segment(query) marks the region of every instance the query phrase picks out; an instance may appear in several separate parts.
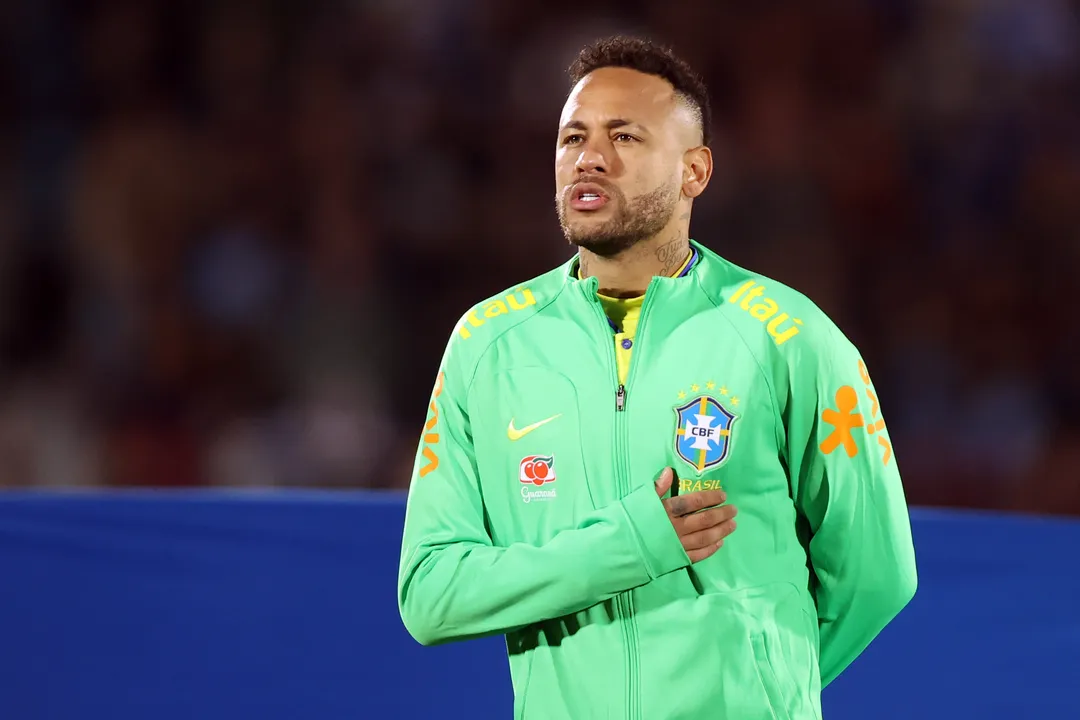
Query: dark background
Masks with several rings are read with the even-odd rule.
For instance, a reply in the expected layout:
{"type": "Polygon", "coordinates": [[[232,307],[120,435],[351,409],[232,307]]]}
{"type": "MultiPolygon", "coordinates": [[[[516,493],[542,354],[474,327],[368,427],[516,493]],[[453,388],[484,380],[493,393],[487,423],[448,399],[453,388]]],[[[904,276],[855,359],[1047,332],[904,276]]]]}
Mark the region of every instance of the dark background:
{"type": "Polygon", "coordinates": [[[1080,311],[1072,284],[1080,271],[1080,100],[1077,5],[1063,0],[870,0],[760,1],[369,0],[365,2],[217,2],[7,0],[0,13],[0,485],[29,487],[116,486],[405,487],[439,357],[453,324],[469,305],[568,258],[552,208],[555,129],[567,85],[565,69],[581,44],[613,31],[643,32],[671,44],[705,76],[715,101],[717,173],[695,210],[691,235],[733,261],[792,285],[816,301],[861,349],[873,374],[912,503],[1080,514],[1080,311]]]}

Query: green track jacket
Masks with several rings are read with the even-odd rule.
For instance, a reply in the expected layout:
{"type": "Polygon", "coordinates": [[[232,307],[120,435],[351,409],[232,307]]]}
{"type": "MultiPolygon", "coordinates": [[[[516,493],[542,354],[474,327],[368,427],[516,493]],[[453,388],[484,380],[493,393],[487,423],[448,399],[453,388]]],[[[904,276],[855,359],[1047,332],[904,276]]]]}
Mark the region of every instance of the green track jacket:
{"type": "Polygon", "coordinates": [[[916,587],[915,559],[904,493],[878,397],[860,353],[818,307],[791,288],[736,266],[694,242],[700,259],[683,278],[655,278],[646,290],[627,382],[619,383],[612,332],[597,297],[597,279],[577,280],[574,261],[484,302],[466,313],[447,344],[418,449],[408,500],[398,583],[399,609],[409,633],[425,645],[505,633],[515,698],[514,718],[574,720],[708,718],[736,720],[820,718],[820,693],[912,598],[916,587]],[[666,466],[675,467],[681,493],[720,486],[739,511],[737,529],[714,556],[691,565],[653,485],[666,466]]]}

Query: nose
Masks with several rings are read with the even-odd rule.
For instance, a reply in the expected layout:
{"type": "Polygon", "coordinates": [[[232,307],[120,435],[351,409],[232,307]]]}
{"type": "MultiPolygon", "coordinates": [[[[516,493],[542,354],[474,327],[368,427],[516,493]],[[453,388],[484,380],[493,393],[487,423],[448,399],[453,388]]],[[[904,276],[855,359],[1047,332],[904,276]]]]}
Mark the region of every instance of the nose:
{"type": "Polygon", "coordinates": [[[578,174],[606,174],[608,171],[608,164],[602,152],[592,143],[585,143],[575,164],[575,168],[578,174]]]}

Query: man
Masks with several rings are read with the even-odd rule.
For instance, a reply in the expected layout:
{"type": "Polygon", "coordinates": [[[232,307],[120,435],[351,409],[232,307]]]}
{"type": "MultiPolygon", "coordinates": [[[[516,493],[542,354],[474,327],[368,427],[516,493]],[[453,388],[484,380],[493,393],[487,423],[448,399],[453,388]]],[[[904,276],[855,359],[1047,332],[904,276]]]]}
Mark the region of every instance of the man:
{"type": "Polygon", "coordinates": [[[912,598],[916,585],[914,553],[903,491],[874,386],[857,350],[811,301],[779,283],[735,266],[689,238],[690,211],[712,174],[707,90],[681,60],[645,41],[616,37],[586,48],[570,71],[574,84],[562,112],[556,151],[556,204],[562,229],[579,252],[565,265],[481,303],[465,314],[446,348],[419,448],[407,507],[399,579],[399,607],[405,626],[420,643],[431,644],[505,633],[518,718],[820,718],[820,693],[912,598]]]}

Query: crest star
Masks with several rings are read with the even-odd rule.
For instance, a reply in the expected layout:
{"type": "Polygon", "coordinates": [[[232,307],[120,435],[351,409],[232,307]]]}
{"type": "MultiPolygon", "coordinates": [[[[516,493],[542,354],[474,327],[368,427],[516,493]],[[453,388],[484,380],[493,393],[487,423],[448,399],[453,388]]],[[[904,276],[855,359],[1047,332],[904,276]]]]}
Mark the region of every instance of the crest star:
{"type": "Polygon", "coordinates": [[[739,399],[737,396],[733,396],[732,399],[732,405],[737,406],[739,403],[739,399]]]}
{"type": "Polygon", "coordinates": [[[691,386],[691,391],[693,392],[697,392],[701,389],[699,385],[695,384],[691,386]]]}
{"type": "Polygon", "coordinates": [[[716,384],[712,381],[710,381],[706,383],[706,388],[710,390],[714,389],[716,384]]]}
{"type": "Polygon", "coordinates": [[[728,390],[725,385],[720,388],[720,392],[722,396],[727,396],[728,394],[728,390]]]}
{"type": "Polygon", "coordinates": [[[683,400],[681,399],[685,399],[686,395],[687,394],[683,391],[679,391],[678,395],[678,399],[683,400]]]}

